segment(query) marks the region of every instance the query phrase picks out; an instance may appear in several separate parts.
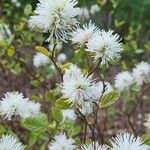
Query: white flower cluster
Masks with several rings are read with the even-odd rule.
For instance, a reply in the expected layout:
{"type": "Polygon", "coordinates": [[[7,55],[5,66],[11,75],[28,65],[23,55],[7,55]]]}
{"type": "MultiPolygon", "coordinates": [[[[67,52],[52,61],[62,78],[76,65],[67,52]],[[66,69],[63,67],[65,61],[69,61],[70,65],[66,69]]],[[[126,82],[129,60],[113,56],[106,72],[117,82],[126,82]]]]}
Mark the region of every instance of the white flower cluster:
{"type": "Polygon", "coordinates": [[[134,68],[133,69],[131,73],[127,71],[122,72],[116,75],[115,80],[115,86],[114,84],[115,88],[116,88],[120,91],[128,90],[129,89],[131,85],[136,84],[140,86],[144,83],[149,83],[150,81],[150,64],[146,62],[142,62],[140,63],[134,68]]]}
{"type": "Polygon", "coordinates": [[[125,134],[119,134],[114,138],[110,141],[113,147],[113,148],[110,149],[113,150],[149,150],[150,148],[150,147],[142,143],[144,142],[139,138],[141,137],[135,137],[134,135],[127,133],[123,133],[125,134]]]}
{"type": "Polygon", "coordinates": [[[54,140],[49,146],[49,150],[74,150],[75,148],[75,143],[74,139],[70,138],[67,138],[65,134],[61,133],[60,134],[55,136],[54,139],[54,140]]]}
{"type": "Polygon", "coordinates": [[[65,42],[68,40],[69,34],[71,29],[78,24],[76,17],[79,13],[79,8],[75,7],[77,4],[78,3],[77,0],[55,0],[55,2],[51,0],[47,1],[48,0],[39,0],[39,2],[35,11],[36,16],[31,16],[29,22],[29,26],[33,27],[37,27],[43,31],[44,32],[50,31],[50,35],[48,39],[46,40],[49,41],[55,39],[57,40],[55,41],[61,40],[65,42]]]}
{"type": "Polygon", "coordinates": [[[83,27],[79,27],[74,31],[73,31],[71,40],[72,40],[73,43],[77,43],[81,45],[86,43],[86,49],[84,49],[88,52],[92,52],[90,53],[94,54],[94,61],[101,59],[101,65],[106,64],[108,64],[108,62],[115,60],[115,59],[120,57],[120,54],[122,50],[122,45],[120,42],[119,35],[115,34],[114,35],[112,30],[107,31],[109,32],[103,30],[99,30],[97,26],[96,28],[95,24],[92,24],[90,20],[90,23],[88,24],[83,25],[83,27]]]}
{"type": "MultiPolygon", "coordinates": [[[[83,114],[90,114],[92,111],[93,102],[95,102],[97,103],[102,93],[103,88],[103,84],[101,82],[97,83],[96,83],[94,79],[92,79],[92,75],[89,76],[82,73],[80,69],[77,66],[73,65],[65,72],[65,73],[63,77],[63,87],[62,92],[64,97],[68,98],[70,102],[72,102],[76,107],[80,109],[83,114]]],[[[105,92],[108,93],[111,91],[112,91],[112,89],[109,83],[106,82],[106,86],[107,84],[108,86],[105,92]]]]}
{"type": "Polygon", "coordinates": [[[18,92],[8,92],[4,95],[6,96],[0,101],[0,113],[6,118],[11,119],[13,117],[18,116],[24,119],[28,117],[34,116],[40,113],[40,104],[29,100],[28,98],[24,98],[23,94],[18,92]]]}
{"type": "Polygon", "coordinates": [[[35,54],[33,58],[33,65],[37,68],[42,67],[40,66],[44,66],[49,63],[50,63],[50,59],[46,56],[43,54],[39,52],[35,54]]]}
{"type": "MultiPolygon", "coordinates": [[[[117,134],[110,142],[112,145],[112,147],[110,147],[106,145],[99,145],[99,143],[98,142],[94,142],[90,144],[82,144],[80,149],[77,150],[149,150],[150,148],[150,147],[142,143],[144,142],[139,138],[141,137],[136,137],[133,135],[128,133],[124,133],[122,134],[117,134]]],[[[49,146],[49,150],[74,150],[76,148],[75,143],[75,141],[71,138],[67,138],[65,134],[61,133],[60,134],[55,136],[54,140],[49,146]]]]}
{"type": "Polygon", "coordinates": [[[96,54],[92,57],[94,57],[94,61],[99,60],[97,59],[101,59],[101,63],[102,65],[104,64],[108,64],[108,62],[112,61],[120,57],[120,54],[122,50],[122,44],[120,42],[119,35],[115,34],[114,35],[112,30],[107,31],[102,30],[98,31],[94,34],[92,38],[91,37],[86,45],[87,47],[86,51],[96,54]]]}
{"type": "Polygon", "coordinates": [[[146,121],[144,124],[145,127],[149,130],[150,130],[150,114],[148,114],[146,121]]]}
{"type": "Polygon", "coordinates": [[[4,137],[4,134],[0,140],[0,150],[24,150],[25,148],[25,146],[20,142],[19,142],[17,138],[11,135],[5,135],[4,137]]]}
{"type": "Polygon", "coordinates": [[[133,70],[132,73],[133,76],[135,81],[138,85],[143,85],[141,84],[150,82],[150,64],[146,62],[142,62],[137,65],[136,66],[133,70]]]}
{"type": "Polygon", "coordinates": [[[115,89],[116,87],[119,91],[123,91],[129,89],[129,88],[133,83],[133,78],[130,72],[126,71],[122,72],[116,75],[115,80],[115,89]]]}
{"type": "Polygon", "coordinates": [[[84,26],[80,28],[79,26],[75,31],[73,31],[71,35],[73,37],[71,39],[73,43],[77,43],[81,45],[86,43],[93,35],[97,30],[98,32],[98,27],[96,27],[94,23],[93,25],[90,20],[89,24],[82,25],[84,26]]]}

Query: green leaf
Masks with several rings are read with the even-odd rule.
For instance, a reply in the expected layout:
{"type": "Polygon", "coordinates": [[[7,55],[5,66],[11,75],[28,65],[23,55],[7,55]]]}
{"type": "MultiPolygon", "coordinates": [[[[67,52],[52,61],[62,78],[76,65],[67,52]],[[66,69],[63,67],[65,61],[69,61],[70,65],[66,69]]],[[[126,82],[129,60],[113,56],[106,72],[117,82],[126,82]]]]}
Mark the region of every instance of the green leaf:
{"type": "Polygon", "coordinates": [[[9,57],[13,57],[15,53],[14,47],[12,46],[10,46],[7,50],[7,54],[9,57]]]}
{"type": "Polygon", "coordinates": [[[39,87],[41,83],[37,80],[33,80],[30,82],[32,86],[37,88],[38,87],[39,87]]]}
{"type": "Polygon", "coordinates": [[[120,97],[120,93],[117,91],[113,91],[103,97],[101,101],[100,102],[100,106],[102,107],[106,107],[111,105],[116,102],[119,98],[120,97]]]}
{"type": "Polygon", "coordinates": [[[56,99],[54,93],[51,91],[47,91],[46,93],[46,97],[48,101],[55,101],[56,99]]]}
{"type": "Polygon", "coordinates": [[[56,101],[55,106],[59,109],[71,109],[72,107],[72,103],[69,102],[67,98],[61,97],[63,98],[60,98],[56,101]]]}
{"type": "Polygon", "coordinates": [[[46,115],[45,114],[41,114],[35,117],[30,117],[22,121],[22,126],[28,130],[29,130],[34,133],[42,133],[46,131],[47,131],[48,127],[49,127],[49,123],[46,115]]]}
{"type": "Polygon", "coordinates": [[[39,52],[43,53],[45,56],[50,57],[52,56],[52,52],[48,52],[50,51],[44,47],[40,46],[36,46],[35,49],[39,52]]]}
{"type": "Polygon", "coordinates": [[[52,110],[52,114],[55,120],[56,119],[58,121],[62,121],[63,119],[62,113],[61,110],[55,107],[53,107],[52,110]]]}
{"type": "Polygon", "coordinates": [[[142,141],[143,139],[144,144],[146,144],[150,146],[150,134],[146,133],[148,134],[144,134],[142,137],[142,141]]]}

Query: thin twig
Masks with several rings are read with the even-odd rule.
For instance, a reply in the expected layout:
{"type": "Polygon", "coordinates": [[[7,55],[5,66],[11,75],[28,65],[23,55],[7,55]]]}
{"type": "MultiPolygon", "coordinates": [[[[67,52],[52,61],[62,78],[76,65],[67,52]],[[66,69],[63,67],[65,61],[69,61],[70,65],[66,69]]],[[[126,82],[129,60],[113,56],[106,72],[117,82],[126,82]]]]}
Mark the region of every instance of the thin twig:
{"type": "Polygon", "coordinates": [[[87,125],[86,117],[85,120],[85,124],[84,137],[84,145],[86,142],[86,137],[88,124],[87,125]]]}
{"type": "Polygon", "coordinates": [[[52,51],[52,56],[49,57],[53,63],[56,69],[60,76],[61,80],[62,82],[63,80],[63,75],[61,70],[57,64],[55,60],[55,54],[54,56],[55,52],[55,51],[57,44],[55,44],[52,51]]]}
{"type": "Polygon", "coordinates": [[[134,129],[132,122],[131,124],[130,115],[128,114],[126,114],[127,118],[127,120],[135,136],[137,136],[137,134],[135,128],[134,129]]]}
{"type": "Polygon", "coordinates": [[[101,60],[99,60],[97,64],[91,69],[88,75],[88,76],[92,74],[97,68],[101,62],[101,60]]]}

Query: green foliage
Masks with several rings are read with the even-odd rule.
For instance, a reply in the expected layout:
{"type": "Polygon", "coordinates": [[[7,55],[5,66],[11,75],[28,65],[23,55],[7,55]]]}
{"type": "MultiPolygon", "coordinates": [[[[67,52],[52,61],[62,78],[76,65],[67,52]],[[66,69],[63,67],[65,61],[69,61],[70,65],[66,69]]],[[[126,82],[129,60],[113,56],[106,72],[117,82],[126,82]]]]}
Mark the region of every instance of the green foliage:
{"type": "Polygon", "coordinates": [[[72,107],[72,103],[70,102],[69,101],[67,98],[62,98],[64,97],[60,98],[57,100],[56,99],[55,107],[57,107],[59,109],[71,109],[72,107]]]}
{"type": "Polygon", "coordinates": [[[100,106],[103,108],[103,107],[107,107],[111,105],[116,102],[119,98],[120,97],[120,93],[117,91],[113,91],[104,96],[100,102],[100,106]]]}
{"type": "Polygon", "coordinates": [[[23,127],[32,132],[33,133],[43,133],[47,131],[49,127],[49,123],[46,115],[42,114],[39,114],[41,115],[37,115],[36,117],[30,117],[22,121],[22,127],[23,127]]]}
{"type": "Polygon", "coordinates": [[[142,137],[143,142],[148,145],[150,146],[150,134],[148,132],[146,135],[145,133],[142,137]]]}

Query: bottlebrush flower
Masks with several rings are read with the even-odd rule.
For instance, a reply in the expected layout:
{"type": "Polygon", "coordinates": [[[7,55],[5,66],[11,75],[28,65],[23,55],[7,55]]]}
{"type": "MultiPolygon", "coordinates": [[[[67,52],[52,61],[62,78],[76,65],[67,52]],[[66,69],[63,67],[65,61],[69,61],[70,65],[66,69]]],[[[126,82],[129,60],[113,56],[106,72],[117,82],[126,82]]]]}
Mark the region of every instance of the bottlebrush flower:
{"type": "Polygon", "coordinates": [[[91,22],[90,20],[89,24],[84,24],[83,27],[79,27],[74,31],[73,31],[71,35],[73,37],[71,39],[73,43],[77,43],[81,45],[85,43],[91,38],[94,33],[98,31],[98,27],[94,26],[96,25],[92,23],[91,22]]]}
{"type": "Polygon", "coordinates": [[[67,98],[74,104],[82,106],[83,103],[86,102],[90,102],[97,101],[100,97],[100,90],[98,85],[99,84],[94,82],[96,81],[92,79],[92,75],[89,76],[82,73],[80,69],[76,66],[74,65],[72,65],[65,73],[63,77],[63,88],[62,90],[63,96],[67,98]]]}
{"type": "Polygon", "coordinates": [[[6,96],[0,101],[0,111],[3,117],[4,116],[6,118],[11,119],[11,117],[16,116],[20,116],[21,118],[25,118],[29,117],[34,116],[40,113],[40,104],[29,100],[28,98],[24,98],[23,94],[18,92],[8,92],[4,95],[6,96]]]}
{"type": "Polygon", "coordinates": [[[123,71],[125,72],[122,72],[116,75],[115,80],[115,89],[116,87],[119,91],[123,91],[129,89],[129,88],[133,83],[133,78],[131,74],[127,71],[123,71]]]}
{"type": "Polygon", "coordinates": [[[44,32],[48,32],[49,30],[50,35],[47,41],[53,40],[53,38],[56,39],[57,43],[60,39],[61,40],[65,42],[68,40],[70,29],[71,31],[73,27],[77,25],[78,21],[77,21],[76,17],[79,13],[79,8],[75,7],[77,4],[78,3],[77,0],[54,0],[56,1],[50,0],[39,0],[39,2],[35,11],[34,11],[36,15],[35,16],[31,16],[29,22],[29,26],[33,27],[37,27],[43,31],[44,32]]]}
{"type": "Polygon", "coordinates": [[[86,45],[87,45],[87,47],[86,51],[91,52],[93,54],[94,52],[94,61],[99,60],[97,59],[101,59],[101,65],[105,64],[108,65],[108,62],[112,61],[110,60],[115,60],[115,59],[120,57],[120,53],[122,50],[122,44],[121,44],[119,39],[119,35],[115,34],[113,36],[113,32],[114,31],[110,30],[107,32],[103,30],[99,31],[101,32],[96,32],[88,42],[86,45]]]}
{"type": "Polygon", "coordinates": [[[75,148],[75,144],[74,146],[75,141],[71,138],[69,138],[67,139],[66,135],[62,133],[60,133],[60,134],[55,136],[54,139],[54,140],[49,146],[49,150],[74,150],[75,148]]]}
{"type": "Polygon", "coordinates": [[[141,139],[139,138],[141,137],[135,137],[134,135],[127,133],[123,133],[125,134],[119,134],[114,138],[110,141],[113,147],[114,148],[109,148],[112,150],[149,150],[150,148],[149,146],[145,145],[141,139]]]}
{"type": "Polygon", "coordinates": [[[132,74],[136,83],[139,85],[142,85],[144,83],[150,82],[150,64],[146,62],[142,62],[138,64],[138,66],[137,64],[135,68],[133,68],[133,70],[132,74]]]}
{"type": "Polygon", "coordinates": [[[49,63],[50,63],[50,59],[46,56],[43,54],[38,52],[38,54],[37,52],[35,56],[34,54],[33,61],[33,65],[37,68],[43,66],[44,66],[49,63]]]}
{"type": "Polygon", "coordinates": [[[13,136],[9,135],[5,135],[4,137],[4,134],[0,140],[0,150],[24,150],[25,148],[25,147],[22,143],[18,141],[18,139],[13,136]]]}

